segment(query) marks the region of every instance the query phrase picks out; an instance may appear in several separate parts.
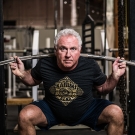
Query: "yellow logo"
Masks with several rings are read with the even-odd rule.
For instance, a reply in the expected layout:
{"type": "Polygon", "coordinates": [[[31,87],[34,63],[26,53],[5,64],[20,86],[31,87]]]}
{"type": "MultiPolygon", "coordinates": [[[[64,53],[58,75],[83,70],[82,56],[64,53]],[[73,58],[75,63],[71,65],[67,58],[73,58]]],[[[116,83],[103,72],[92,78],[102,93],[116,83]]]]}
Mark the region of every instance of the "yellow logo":
{"type": "Polygon", "coordinates": [[[50,92],[56,96],[56,98],[60,100],[64,105],[65,106],[66,106],[74,100],[79,96],[81,96],[83,93],[82,89],[78,87],[78,85],[72,81],[69,77],[64,77],[64,78],[55,83],[55,85],[54,85],[50,88],[50,92]]]}

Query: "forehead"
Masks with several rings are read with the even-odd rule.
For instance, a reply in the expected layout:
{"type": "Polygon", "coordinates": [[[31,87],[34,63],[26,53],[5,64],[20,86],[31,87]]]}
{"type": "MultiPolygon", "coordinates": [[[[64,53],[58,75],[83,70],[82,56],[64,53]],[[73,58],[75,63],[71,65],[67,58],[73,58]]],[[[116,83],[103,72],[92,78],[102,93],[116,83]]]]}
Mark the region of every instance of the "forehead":
{"type": "Polygon", "coordinates": [[[65,43],[73,43],[73,42],[78,44],[78,42],[77,38],[73,35],[63,35],[65,36],[61,36],[58,41],[58,44],[65,43]]]}

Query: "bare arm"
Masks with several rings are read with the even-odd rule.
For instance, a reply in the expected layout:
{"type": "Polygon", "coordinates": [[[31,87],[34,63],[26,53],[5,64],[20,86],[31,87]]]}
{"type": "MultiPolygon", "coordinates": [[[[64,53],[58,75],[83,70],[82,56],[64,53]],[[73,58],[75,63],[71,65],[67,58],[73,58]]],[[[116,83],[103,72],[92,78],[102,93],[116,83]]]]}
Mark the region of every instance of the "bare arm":
{"type": "Polygon", "coordinates": [[[112,91],[116,86],[120,78],[125,72],[126,67],[126,63],[124,62],[118,63],[120,62],[118,62],[120,58],[118,57],[113,64],[113,71],[111,75],[109,76],[104,84],[99,86],[96,86],[96,88],[100,93],[105,94],[106,94],[112,91]]]}
{"type": "Polygon", "coordinates": [[[25,68],[23,63],[16,55],[15,60],[16,58],[16,62],[13,62],[9,64],[10,66],[10,68],[13,74],[20,78],[22,82],[26,85],[33,86],[40,84],[42,82],[39,80],[35,80],[31,75],[31,70],[25,70],[25,68]]]}
{"type": "Polygon", "coordinates": [[[102,94],[107,94],[113,90],[116,86],[118,82],[119,78],[115,79],[116,78],[112,75],[114,74],[111,74],[103,85],[97,86],[96,87],[96,88],[98,91],[99,92],[102,94]]]}
{"type": "Polygon", "coordinates": [[[33,86],[37,85],[41,83],[41,81],[37,80],[34,79],[31,75],[31,70],[27,70],[25,71],[21,74],[18,76],[25,85],[33,86]]]}

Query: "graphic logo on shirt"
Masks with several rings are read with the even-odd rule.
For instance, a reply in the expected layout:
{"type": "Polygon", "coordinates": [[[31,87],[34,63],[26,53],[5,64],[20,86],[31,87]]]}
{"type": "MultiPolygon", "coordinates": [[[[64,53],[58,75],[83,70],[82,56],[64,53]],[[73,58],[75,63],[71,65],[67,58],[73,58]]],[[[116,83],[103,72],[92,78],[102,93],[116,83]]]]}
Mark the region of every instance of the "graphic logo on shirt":
{"type": "Polygon", "coordinates": [[[65,106],[66,106],[74,100],[79,96],[81,96],[83,93],[82,89],[78,87],[78,85],[72,81],[69,77],[64,77],[64,78],[55,83],[55,85],[54,85],[50,88],[50,92],[56,96],[56,98],[60,100],[64,105],[65,106]]]}

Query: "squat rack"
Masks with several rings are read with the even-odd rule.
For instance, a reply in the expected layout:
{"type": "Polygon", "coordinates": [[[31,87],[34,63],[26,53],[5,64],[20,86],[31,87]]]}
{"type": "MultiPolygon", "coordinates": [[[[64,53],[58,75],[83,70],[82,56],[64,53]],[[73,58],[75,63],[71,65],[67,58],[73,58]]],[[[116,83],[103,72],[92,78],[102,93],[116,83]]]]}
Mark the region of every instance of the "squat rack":
{"type": "MultiPolygon", "coordinates": [[[[0,109],[1,107],[0,116],[0,121],[1,119],[0,126],[0,132],[4,135],[6,135],[6,104],[5,95],[4,80],[5,80],[4,77],[4,66],[1,66],[0,69],[0,109]]],[[[4,52],[3,37],[3,0],[0,0],[0,61],[3,60],[4,60],[4,52]]]]}

